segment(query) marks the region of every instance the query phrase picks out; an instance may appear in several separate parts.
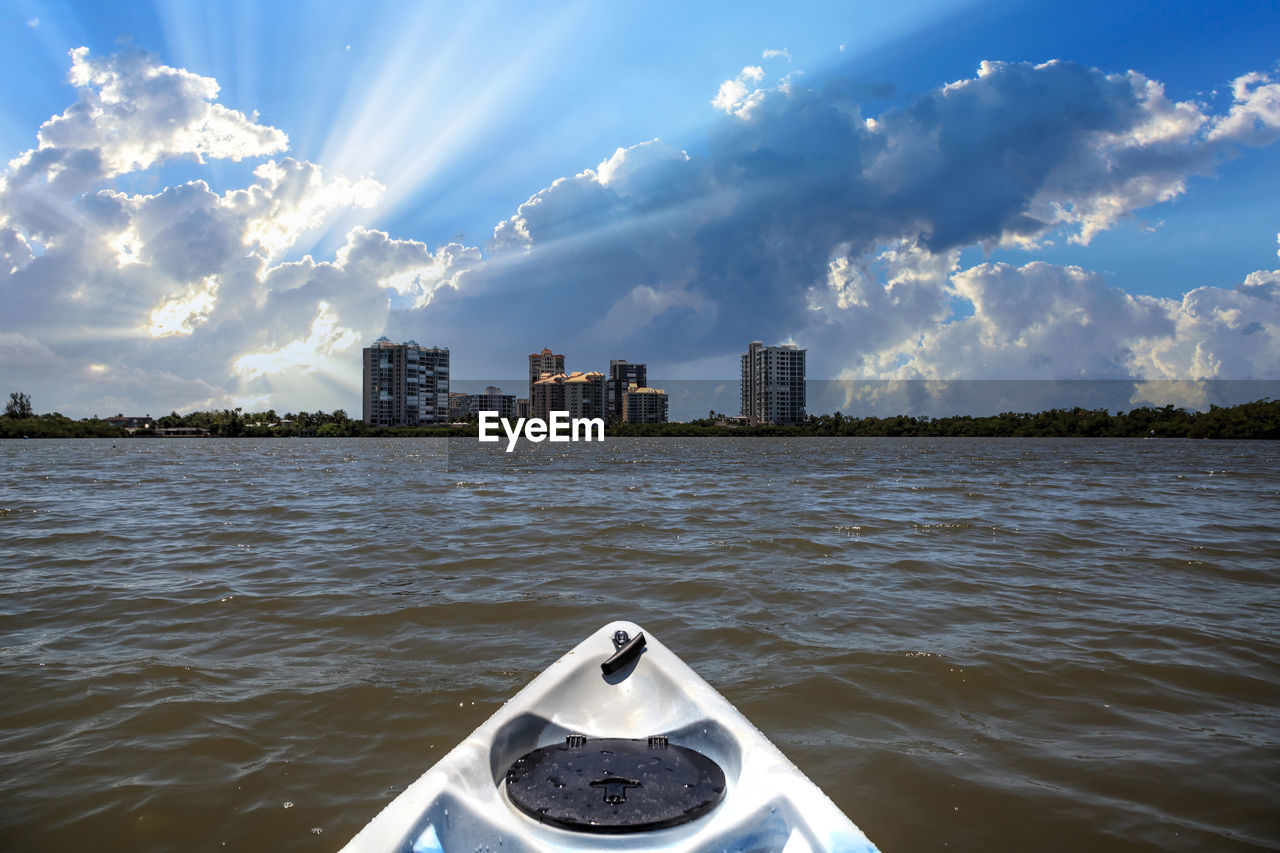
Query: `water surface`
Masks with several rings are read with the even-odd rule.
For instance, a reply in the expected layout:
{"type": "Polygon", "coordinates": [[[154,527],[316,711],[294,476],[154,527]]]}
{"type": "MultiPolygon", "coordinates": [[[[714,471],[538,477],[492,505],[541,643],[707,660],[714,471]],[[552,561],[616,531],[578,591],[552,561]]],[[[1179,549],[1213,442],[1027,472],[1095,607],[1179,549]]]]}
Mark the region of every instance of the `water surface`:
{"type": "Polygon", "coordinates": [[[1280,447],[1272,443],[1048,439],[636,439],[512,454],[465,439],[133,440],[0,442],[0,850],[332,850],[559,654],[614,617],[639,621],[737,705],[885,850],[1280,850],[1280,447]]]}

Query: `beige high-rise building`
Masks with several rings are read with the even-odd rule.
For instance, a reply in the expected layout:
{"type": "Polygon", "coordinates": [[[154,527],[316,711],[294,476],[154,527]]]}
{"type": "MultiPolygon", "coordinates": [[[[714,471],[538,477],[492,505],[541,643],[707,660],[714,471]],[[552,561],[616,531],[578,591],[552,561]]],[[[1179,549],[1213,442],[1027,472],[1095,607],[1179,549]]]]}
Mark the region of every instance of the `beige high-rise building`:
{"type": "Polygon", "coordinates": [[[530,400],[533,395],[533,385],[545,375],[565,374],[565,356],[561,354],[554,354],[549,348],[545,348],[539,353],[529,354],[529,382],[530,400]]]}
{"type": "Polygon", "coordinates": [[[666,423],[668,419],[668,396],[664,390],[655,388],[639,386],[632,382],[623,396],[622,407],[622,416],[625,423],[666,423]]]}
{"type": "Polygon", "coordinates": [[[531,388],[529,417],[546,420],[550,411],[564,409],[564,385],[565,377],[563,373],[547,375],[532,383],[531,388]]]}
{"type": "Polygon", "coordinates": [[[411,340],[405,343],[394,343],[384,336],[363,350],[363,418],[365,423],[374,426],[415,426],[446,422],[449,411],[449,349],[421,346],[411,340]]]}
{"type": "Polygon", "coordinates": [[[603,373],[595,371],[570,373],[565,382],[565,408],[569,413],[571,418],[607,418],[606,378],[603,373]]]}
{"type": "Polygon", "coordinates": [[[530,404],[530,417],[548,419],[550,411],[568,411],[571,418],[605,418],[607,409],[605,374],[598,372],[575,372],[568,375],[561,373],[543,377],[534,383],[530,404]]]}

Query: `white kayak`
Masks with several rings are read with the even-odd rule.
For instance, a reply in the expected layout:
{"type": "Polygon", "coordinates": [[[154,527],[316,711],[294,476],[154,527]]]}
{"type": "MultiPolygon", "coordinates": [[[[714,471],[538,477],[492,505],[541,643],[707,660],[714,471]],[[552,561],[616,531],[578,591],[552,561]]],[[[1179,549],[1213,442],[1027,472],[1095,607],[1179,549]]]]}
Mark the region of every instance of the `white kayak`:
{"type": "Polygon", "coordinates": [[[876,848],[855,824],[740,713],[667,648],[630,622],[611,622],[547,668],[466,739],[399,795],[343,848],[344,853],[388,853],[660,850],[665,851],[853,851],[874,853],[876,848]]]}

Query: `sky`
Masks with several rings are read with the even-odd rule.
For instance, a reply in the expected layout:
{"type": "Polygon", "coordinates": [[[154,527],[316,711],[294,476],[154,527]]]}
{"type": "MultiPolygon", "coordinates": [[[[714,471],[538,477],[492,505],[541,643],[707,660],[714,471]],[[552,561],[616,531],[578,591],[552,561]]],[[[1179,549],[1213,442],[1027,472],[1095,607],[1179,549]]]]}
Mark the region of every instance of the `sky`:
{"type": "Polygon", "coordinates": [[[606,369],[611,357],[647,362],[651,380],[710,382],[734,399],[739,356],[750,340],[805,346],[811,380],[1066,382],[1097,379],[1150,389],[1167,380],[1280,380],[1280,6],[1274,3],[997,2],[631,3],[8,3],[0,4],[0,148],[0,392],[28,392],[36,409],[83,417],[221,408],[360,411],[360,350],[381,335],[450,349],[456,388],[526,376],[527,354],[550,345],[573,370],[606,369]]]}

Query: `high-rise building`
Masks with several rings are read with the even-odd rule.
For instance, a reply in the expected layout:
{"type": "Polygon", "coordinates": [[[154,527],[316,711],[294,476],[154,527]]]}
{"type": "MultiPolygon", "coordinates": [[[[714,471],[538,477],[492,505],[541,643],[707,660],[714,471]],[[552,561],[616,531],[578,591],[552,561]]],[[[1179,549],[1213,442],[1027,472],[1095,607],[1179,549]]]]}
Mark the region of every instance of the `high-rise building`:
{"type": "Polygon", "coordinates": [[[565,377],[563,373],[544,376],[531,384],[530,407],[529,417],[546,420],[550,411],[564,409],[564,385],[565,377]]]}
{"type": "Polygon", "coordinates": [[[759,341],[753,341],[741,358],[741,414],[752,424],[800,424],[806,419],[805,376],[806,351],[792,344],[766,347],[759,341]]]}
{"type": "Polygon", "coordinates": [[[544,348],[541,353],[529,354],[529,388],[531,400],[533,393],[533,385],[545,375],[565,374],[565,356],[561,354],[555,354],[548,348],[544,348]]]}
{"type": "Polygon", "coordinates": [[[449,408],[449,349],[436,347],[423,347],[411,340],[402,344],[392,342],[384,336],[363,350],[363,419],[366,424],[377,426],[413,426],[446,422],[449,408]]]}
{"type": "Polygon", "coordinates": [[[624,360],[611,360],[607,383],[608,405],[607,417],[611,418],[624,418],[623,398],[632,384],[642,388],[647,385],[647,368],[645,364],[631,363],[624,360]]]}
{"type": "Polygon", "coordinates": [[[548,419],[550,411],[568,411],[571,418],[604,418],[607,407],[605,389],[606,385],[604,374],[597,372],[575,372],[568,375],[561,373],[543,377],[533,384],[530,411],[530,417],[548,419]]]}
{"type": "Polygon", "coordinates": [[[461,422],[467,420],[468,410],[468,404],[470,395],[460,392],[449,392],[449,414],[448,418],[450,422],[461,422]]]}
{"type": "Polygon", "coordinates": [[[571,418],[605,418],[607,413],[606,383],[604,374],[596,371],[589,372],[573,372],[564,380],[565,407],[571,418]]]}
{"type": "Polygon", "coordinates": [[[493,386],[487,386],[482,393],[468,395],[466,412],[468,416],[478,416],[479,412],[488,411],[497,412],[499,417],[510,419],[515,418],[516,404],[516,399],[514,395],[503,394],[500,388],[493,386]]]}
{"type": "Polygon", "coordinates": [[[644,387],[631,383],[623,397],[622,412],[623,420],[627,423],[666,423],[668,419],[668,397],[665,391],[656,388],[644,387]]]}

